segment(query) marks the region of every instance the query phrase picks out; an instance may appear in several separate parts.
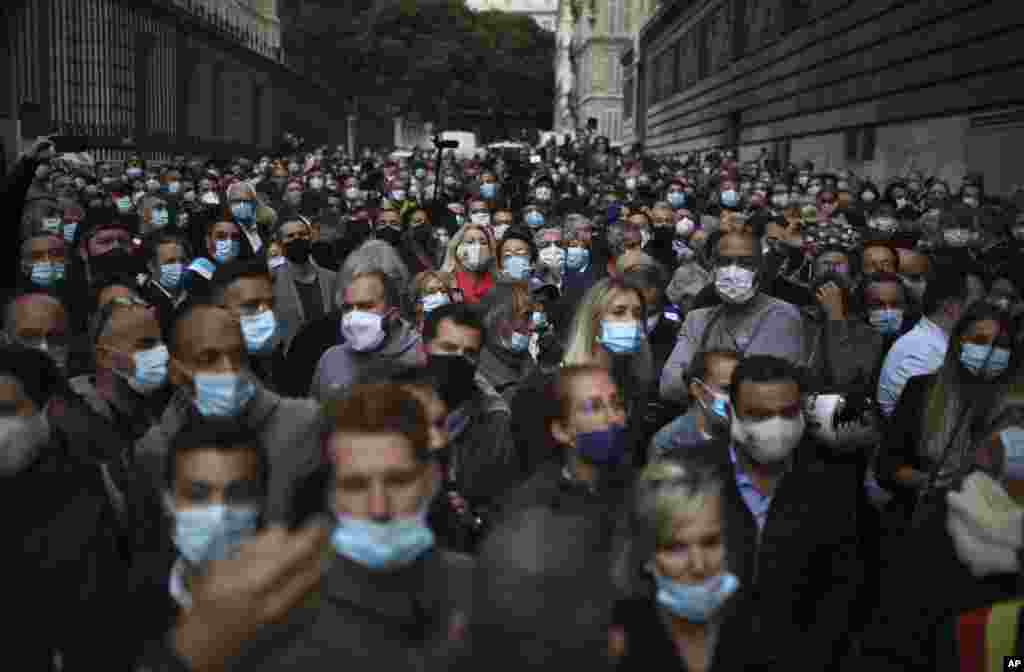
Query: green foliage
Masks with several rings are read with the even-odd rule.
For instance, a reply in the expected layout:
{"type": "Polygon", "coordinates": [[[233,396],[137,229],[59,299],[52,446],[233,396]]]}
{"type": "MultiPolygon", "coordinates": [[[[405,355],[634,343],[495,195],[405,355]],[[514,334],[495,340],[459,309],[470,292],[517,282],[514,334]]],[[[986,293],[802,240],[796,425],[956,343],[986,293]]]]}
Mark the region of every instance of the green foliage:
{"type": "Polygon", "coordinates": [[[474,13],[460,0],[387,0],[335,3],[324,2],[296,19],[296,32],[300,37],[290,47],[301,52],[298,57],[364,106],[374,109],[392,109],[418,113],[427,119],[437,119],[439,109],[494,109],[511,116],[533,115],[537,109],[551,109],[554,97],[554,69],[555,37],[526,17],[494,11],[474,13]]]}

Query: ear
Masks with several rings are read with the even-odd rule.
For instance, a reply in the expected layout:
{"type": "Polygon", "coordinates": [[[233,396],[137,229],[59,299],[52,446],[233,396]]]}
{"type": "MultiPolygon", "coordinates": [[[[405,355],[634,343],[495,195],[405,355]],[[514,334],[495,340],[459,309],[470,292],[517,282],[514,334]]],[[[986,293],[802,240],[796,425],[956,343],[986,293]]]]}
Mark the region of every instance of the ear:
{"type": "Polygon", "coordinates": [[[560,445],[575,447],[575,437],[569,430],[566,424],[560,420],[556,420],[551,425],[551,434],[560,445]]]}

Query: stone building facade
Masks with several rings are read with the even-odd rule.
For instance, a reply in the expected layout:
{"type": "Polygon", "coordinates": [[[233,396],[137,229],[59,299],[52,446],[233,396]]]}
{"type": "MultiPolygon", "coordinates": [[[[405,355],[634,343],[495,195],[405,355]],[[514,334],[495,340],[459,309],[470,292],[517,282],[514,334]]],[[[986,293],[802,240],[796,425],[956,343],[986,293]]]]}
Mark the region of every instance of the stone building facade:
{"type": "Polygon", "coordinates": [[[1008,18],[1019,16],[1019,0],[928,0],[871,2],[858,0],[666,0],[641,29],[635,51],[627,56],[635,88],[625,106],[636,136],[653,153],[671,155],[736,147],[741,160],[758,157],[763,149],[783,161],[813,161],[821,169],[849,168],[877,179],[918,170],[943,177],[956,185],[968,170],[983,172],[989,192],[1004,192],[1024,181],[1024,166],[1008,148],[1024,146],[1024,23],[1008,18]]]}

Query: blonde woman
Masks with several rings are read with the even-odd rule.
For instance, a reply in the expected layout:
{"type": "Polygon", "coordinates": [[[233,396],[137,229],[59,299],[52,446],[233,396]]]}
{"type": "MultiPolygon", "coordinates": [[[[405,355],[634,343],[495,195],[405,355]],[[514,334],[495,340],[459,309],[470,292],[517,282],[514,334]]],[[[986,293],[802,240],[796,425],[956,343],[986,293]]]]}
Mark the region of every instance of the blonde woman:
{"type": "Polygon", "coordinates": [[[441,270],[454,275],[456,288],[461,291],[464,303],[477,304],[494,287],[495,247],[487,227],[470,223],[462,226],[449,241],[441,270]]]}
{"type": "Polygon", "coordinates": [[[439,307],[451,302],[451,292],[454,282],[450,274],[441,271],[427,270],[417,274],[413,279],[409,294],[413,304],[413,318],[418,330],[422,331],[423,322],[427,314],[439,307]]]}
{"type": "Polygon", "coordinates": [[[614,278],[604,278],[593,285],[580,302],[572,321],[564,361],[566,365],[597,364],[617,370],[623,360],[637,382],[651,381],[653,377],[650,348],[647,342],[646,323],[646,307],[642,289],[629,282],[614,278]]]}
{"type": "Polygon", "coordinates": [[[617,605],[610,643],[611,654],[618,659],[618,670],[686,670],[690,672],[743,669],[740,659],[746,650],[734,640],[739,637],[739,579],[728,570],[723,508],[723,480],[717,468],[703,463],[663,458],[648,465],[638,478],[629,536],[614,570],[620,586],[630,597],[617,605]]]}

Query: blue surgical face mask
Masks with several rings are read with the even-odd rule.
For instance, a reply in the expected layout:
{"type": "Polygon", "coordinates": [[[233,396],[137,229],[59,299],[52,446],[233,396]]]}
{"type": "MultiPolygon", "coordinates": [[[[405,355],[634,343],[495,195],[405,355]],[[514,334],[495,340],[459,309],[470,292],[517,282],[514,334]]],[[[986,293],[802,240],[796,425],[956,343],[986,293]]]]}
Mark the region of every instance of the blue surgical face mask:
{"type": "Polygon", "coordinates": [[[576,438],[576,453],[581,457],[594,464],[606,466],[616,466],[620,464],[625,454],[626,447],[625,442],[625,429],[619,425],[610,425],[607,429],[578,434],[576,438]]]}
{"type": "Polygon", "coordinates": [[[1011,354],[1009,349],[969,343],[964,343],[961,348],[960,361],[964,368],[974,375],[982,375],[987,378],[994,378],[1000,375],[1007,369],[1011,354]]]}
{"type": "Polygon", "coordinates": [[[602,321],[600,335],[598,341],[610,352],[618,354],[627,353],[634,353],[639,350],[641,329],[638,322],[616,322],[602,321]]]}
{"type": "Polygon", "coordinates": [[[174,291],[178,289],[180,285],[184,269],[184,265],[180,263],[172,263],[170,264],[164,264],[160,266],[160,277],[159,282],[161,286],[168,290],[174,291]]]}
{"type": "Polygon", "coordinates": [[[194,377],[195,389],[195,405],[200,414],[205,417],[236,417],[255,395],[256,390],[253,382],[245,375],[238,373],[215,374],[207,373],[196,373],[194,377]]]}
{"type": "Polygon", "coordinates": [[[730,421],[729,402],[729,397],[727,394],[714,390],[702,381],[697,380],[699,383],[712,398],[710,404],[698,398],[700,404],[713,421],[719,424],[726,424],[730,421]]]}
{"type": "Polygon", "coordinates": [[[64,238],[67,243],[73,243],[76,235],[78,226],[78,222],[71,222],[63,226],[63,232],[64,238]]]}
{"type": "Polygon", "coordinates": [[[219,264],[223,264],[235,259],[240,255],[240,240],[227,239],[229,240],[219,240],[215,241],[215,247],[214,258],[219,264]]]}
{"type": "Polygon", "coordinates": [[[256,204],[251,201],[239,201],[231,205],[232,215],[237,222],[245,224],[249,224],[255,219],[256,204]]]}
{"type": "Polygon", "coordinates": [[[392,570],[410,565],[434,546],[435,538],[425,521],[426,516],[424,512],[411,517],[395,518],[386,522],[378,522],[346,516],[338,516],[338,523],[331,537],[332,544],[338,554],[372,570],[392,570]]]}
{"type": "Polygon", "coordinates": [[[259,510],[255,507],[250,507],[219,505],[212,505],[175,511],[174,543],[180,554],[194,566],[202,566],[212,560],[219,560],[227,558],[245,541],[258,530],[259,510]]]}
{"type": "Polygon", "coordinates": [[[534,228],[539,228],[544,225],[545,220],[543,214],[538,211],[530,211],[526,217],[526,222],[529,227],[534,228]]]}
{"type": "Polygon", "coordinates": [[[494,198],[496,194],[496,183],[485,183],[480,186],[480,196],[485,199],[489,200],[494,198]]]}
{"type": "Polygon", "coordinates": [[[529,257],[518,255],[504,258],[504,273],[510,278],[517,280],[524,280],[529,277],[531,268],[529,257]]]}
{"type": "Polygon", "coordinates": [[[685,192],[680,192],[674,191],[668,193],[667,198],[668,201],[671,206],[676,209],[681,208],[686,204],[686,196],[685,192]]]}
{"type": "Polygon", "coordinates": [[[57,262],[39,262],[31,265],[31,279],[34,284],[40,287],[48,288],[53,286],[57,281],[63,278],[64,264],[57,262]]]}
{"type": "Polygon", "coordinates": [[[530,335],[514,331],[506,342],[507,349],[514,353],[522,353],[527,351],[530,341],[530,335]]]}
{"type": "Polygon", "coordinates": [[[690,585],[674,581],[654,572],[654,576],[657,587],[656,599],[659,605],[675,616],[696,623],[705,623],[712,619],[725,603],[739,588],[739,579],[731,573],[718,574],[698,584],[690,585]]]}
{"type": "Polygon", "coordinates": [[[451,302],[445,292],[436,292],[422,297],[421,302],[424,313],[427,314],[440,307],[451,302]]]}
{"type": "Polygon", "coordinates": [[[134,372],[127,380],[130,387],[138,393],[145,396],[162,387],[167,382],[169,354],[167,347],[162,344],[151,349],[137,352],[133,354],[134,372]]]}
{"type": "Polygon", "coordinates": [[[736,208],[738,201],[738,196],[736,190],[729,190],[721,192],[720,202],[723,207],[732,208],[736,208]]]}
{"type": "Polygon", "coordinates": [[[531,322],[534,328],[538,330],[542,329],[548,326],[548,322],[547,317],[545,313],[540,311],[534,311],[531,316],[531,322]]]}
{"type": "Polygon", "coordinates": [[[251,354],[263,354],[273,349],[275,336],[277,331],[277,324],[274,312],[270,310],[266,310],[254,315],[241,317],[241,327],[247,350],[251,354]]]}
{"type": "Polygon", "coordinates": [[[898,333],[903,321],[903,309],[878,309],[869,311],[869,321],[872,327],[879,333],[884,336],[889,336],[898,333]]]}
{"type": "Polygon", "coordinates": [[[578,270],[586,265],[589,260],[589,250],[583,247],[569,247],[566,251],[566,267],[571,270],[578,270]]]}
{"type": "Polygon", "coordinates": [[[169,220],[169,212],[165,209],[155,209],[151,211],[152,225],[157,229],[166,227],[169,220]]]}

